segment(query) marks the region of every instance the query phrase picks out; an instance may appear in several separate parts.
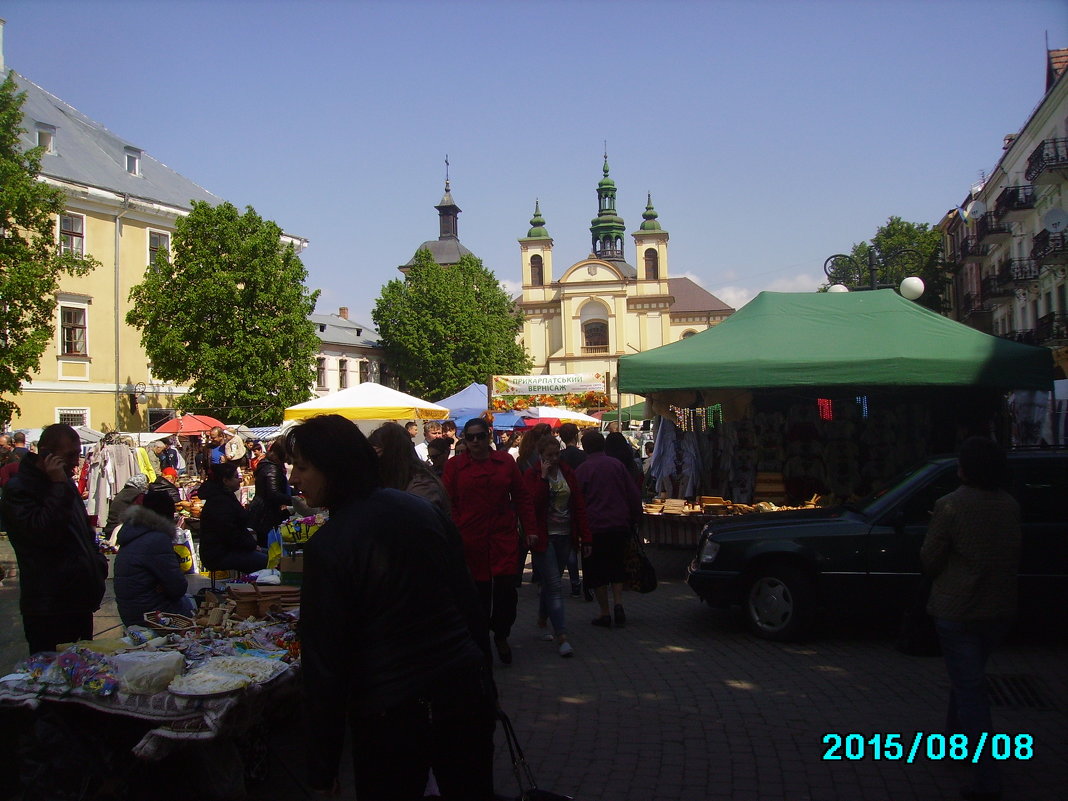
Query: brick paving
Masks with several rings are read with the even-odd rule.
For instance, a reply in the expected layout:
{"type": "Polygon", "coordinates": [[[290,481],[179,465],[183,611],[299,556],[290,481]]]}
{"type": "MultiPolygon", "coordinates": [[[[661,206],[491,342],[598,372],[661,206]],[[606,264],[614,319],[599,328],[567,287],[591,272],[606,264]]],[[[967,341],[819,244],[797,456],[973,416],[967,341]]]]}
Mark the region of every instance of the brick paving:
{"type": "MultiPolygon", "coordinates": [[[[519,619],[512,636],[514,665],[496,671],[500,694],[542,787],[586,801],[757,799],[878,801],[955,799],[968,778],[968,766],[948,761],[822,761],[824,733],[900,733],[907,744],[915,731],[940,732],[948,688],[941,659],[905,656],[894,650],[889,630],[864,631],[855,625],[837,625],[805,644],[774,644],[749,637],[734,616],[702,606],[682,579],[688,551],[651,549],[662,584],[651,596],[625,595],[629,623],[623,630],[591,627],[594,605],[569,597],[566,610],[575,657],[560,659],[553,644],[537,640],[535,587],[526,583],[520,591],[519,619]]],[[[1005,761],[1006,801],[1060,801],[1068,796],[1068,642],[1014,641],[993,657],[990,674],[1035,676],[1051,705],[1046,709],[994,707],[995,731],[1033,734],[1036,754],[1030,762],[1005,761]]],[[[261,801],[308,798],[296,779],[303,769],[293,734],[276,753],[270,781],[249,789],[261,801]]],[[[23,654],[16,595],[0,587],[0,656],[9,665],[23,654]]],[[[502,738],[498,733],[497,784],[499,792],[516,794],[502,738]]],[[[110,594],[98,618],[98,631],[118,622],[110,594]]],[[[0,562],[10,560],[10,546],[0,540],[0,562]]]]}

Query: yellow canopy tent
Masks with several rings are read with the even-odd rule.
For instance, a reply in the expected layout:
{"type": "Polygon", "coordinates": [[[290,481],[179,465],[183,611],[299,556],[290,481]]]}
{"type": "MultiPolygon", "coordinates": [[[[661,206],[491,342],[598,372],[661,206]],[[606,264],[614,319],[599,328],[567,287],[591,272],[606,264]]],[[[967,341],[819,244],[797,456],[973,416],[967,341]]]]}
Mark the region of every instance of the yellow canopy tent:
{"type": "Polygon", "coordinates": [[[355,386],[287,408],[284,413],[284,420],[300,420],[324,414],[339,414],[351,420],[439,420],[449,417],[449,409],[376,383],[362,383],[355,386]]]}

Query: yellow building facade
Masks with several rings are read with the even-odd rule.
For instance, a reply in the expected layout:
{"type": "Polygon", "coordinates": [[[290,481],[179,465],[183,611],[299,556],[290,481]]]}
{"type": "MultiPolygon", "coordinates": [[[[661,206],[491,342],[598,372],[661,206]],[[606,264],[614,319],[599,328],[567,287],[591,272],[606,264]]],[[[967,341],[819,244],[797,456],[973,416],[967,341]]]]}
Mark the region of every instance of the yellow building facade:
{"type": "MultiPolygon", "coordinates": [[[[62,190],[65,210],[55,220],[56,236],[62,248],[94,257],[101,265],[86,276],[63,276],[57,296],[54,334],[31,381],[23,383],[22,393],[14,398],[22,411],[11,420],[10,429],[42,427],[56,422],[145,433],[174,414],[174,403],[187,389],[155,378],[141,342],[141,333],[125,323],[131,288],[140,282],[158,250],[169,251],[177,219],[188,213],[194,200],[218,204],[221,199],[177,173],[135,145],[120,138],[21,75],[11,71],[20,91],[24,93],[22,147],[44,147],[39,179],[62,190]]],[[[287,237],[300,251],[307,242],[287,237]]]]}
{"type": "Polygon", "coordinates": [[[669,277],[668,232],[661,228],[650,196],[639,229],[631,234],[637,268],[626,260],[624,250],[625,225],[615,210],[616,190],[606,158],[598,188],[598,216],[591,221],[591,254],[561,270],[558,279],[554,270],[553,245],[537,202],[527,236],[519,240],[522,264],[522,294],[519,305],[524,314],[522,342],[533,362],[535,374],[599,373],[606,376],[606,389],[613,401],[627,407],[638,399],[630,394],[616,395],[617,360],[621,356],[659,347],[715,326],[735,311],[688,278],[669,277]]]}

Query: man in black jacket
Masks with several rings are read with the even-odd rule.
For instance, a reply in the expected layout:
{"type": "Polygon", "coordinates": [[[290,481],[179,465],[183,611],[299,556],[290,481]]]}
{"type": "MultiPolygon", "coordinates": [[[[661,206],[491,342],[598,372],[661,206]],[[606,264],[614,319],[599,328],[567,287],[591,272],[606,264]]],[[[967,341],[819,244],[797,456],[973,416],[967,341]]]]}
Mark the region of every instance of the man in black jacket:
{"type": "Polygon", "coordinates": [[[59,643],[93,638],[93,613],[101,606],[108,568],[106,558],[99,552],[84,504],[70,476],[78,465],[81,440],[72,427],[56,423],[45,428],[41,436],[38,454],[29,453],[23,458],[18,473],[6,484],[2,503],[4,519],[20,570],[20,602],[25,634],[31,653],[56,649],[59,643]]]}

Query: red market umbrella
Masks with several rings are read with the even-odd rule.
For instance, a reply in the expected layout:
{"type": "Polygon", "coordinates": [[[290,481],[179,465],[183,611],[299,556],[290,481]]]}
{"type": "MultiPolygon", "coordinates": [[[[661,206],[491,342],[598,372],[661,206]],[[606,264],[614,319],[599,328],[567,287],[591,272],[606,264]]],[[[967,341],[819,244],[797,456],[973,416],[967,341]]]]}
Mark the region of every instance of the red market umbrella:
{"type": "Polygon", "coordinates": [[[155,429],[154,433],[163,434],[191,435],[204,433],[215,427],[226,428],[222,422],[212,417],[205,415],[185,414],[185,415],[168,420],[155,429]]]}
{"type": "Polygon", "coordinates": [[[516,423],[516,427],[532,428],[538,424],[545,423],[554,429],[559,428],[561,421],[559,418],[547,417],[531,417],[521,419],[516,423]]]}

